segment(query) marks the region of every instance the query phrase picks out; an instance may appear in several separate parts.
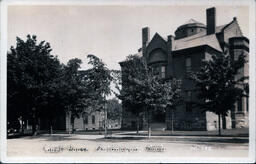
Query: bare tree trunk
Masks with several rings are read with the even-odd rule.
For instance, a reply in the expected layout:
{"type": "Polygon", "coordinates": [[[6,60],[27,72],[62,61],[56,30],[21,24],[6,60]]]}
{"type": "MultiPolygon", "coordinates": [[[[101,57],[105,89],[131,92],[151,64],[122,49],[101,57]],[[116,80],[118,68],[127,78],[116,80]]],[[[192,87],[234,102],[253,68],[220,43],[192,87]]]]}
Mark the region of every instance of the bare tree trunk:
{"type": "MultiPolygon", "coordinates": [[[[99,136],[101,133],[101,122],[99,118],[99,136]]],[[[85,127],[84,125],[84,129],[85,131],[85,127]]]]}
{"type": "Polygon", "coordinates": [[[68,116],[68,120],[66,121],[69,121],[68,126],[68,134],[70,134],[70,125],[71,121],[70,120],[71,118],[69,110],[68,112],[66,112],[68,116]]]}
{"type": "Polygon", "coordinates": [[[54,134],[53,133],[53,129],[51,124],[50,129],[50,135],[54,134]]]}
{"type": "Polygon", "coordinates": [[[53,134],[52,123],[52,118],[50,118],[49,123],[49,132],[51,136],[53,134]]]}
{"type": "Polygon", "coordinates": [[[37,135],[36,121],[36,118],[35,109],[31,109],[33,110],[33,120],[32,129],[32,133],[33,135],[37,135]]]}
{"type": "Polygon", "coordinates": [[[137,134],[139,134],[139,114],[137,114],[137,134]]]}
{"type": "Polygon", "coordinates": [[[71,114],[71,120],[70,118],[71,124],[71,129],[73,135],[74,132],[74,119],[75,119],[71,114]]]}
{"type": "Polygon", "coordinates": [[[151,126],[152,125],[148,124],[148,138],[152,137],[151,136],[151,126]]]}
{"type": "Polygon", "coordinates": [[[221,114],[218,114],[218,118],[219,130],[218,128],[219,132],[219,137],[221,134],[221,114]]]}
{"type": "Polygon", "coordinates": [[[174,119],[173,113],[174,114],[173,108],[171,109],[172,111],[172,117],[171,115],[172,119],[171,117],[172,121],[171,119],[172,127],[172,134],[174,129],[173,122],[174,124],[174,122],[173,118],[174,119]]]}
{"type": "Polygon", "coordinates": [[[51,125],[52,127],[51,119],[49,119],[48,124],[48,133],[51,134],[51,125]]]}
{"type": "Polygon", "coordinates": [[[148,138],[152,137],[151,136],[151,128],[149,114],[149,109],[147,109],[148,121],[148,138]]]}
{"type": "Polygon", "coordinates": [[[104,119],[105,123],[105,138],[107,138],[107,109],[105,108],[104,112],[105,116],[105,121],[104,119]]]}
{"type": "Polygon", "coordinates": [[[24,133],[24,128],[23,124],[24,118],[25,117],[21,116],[21,131],[23,135],[24,133]]]}

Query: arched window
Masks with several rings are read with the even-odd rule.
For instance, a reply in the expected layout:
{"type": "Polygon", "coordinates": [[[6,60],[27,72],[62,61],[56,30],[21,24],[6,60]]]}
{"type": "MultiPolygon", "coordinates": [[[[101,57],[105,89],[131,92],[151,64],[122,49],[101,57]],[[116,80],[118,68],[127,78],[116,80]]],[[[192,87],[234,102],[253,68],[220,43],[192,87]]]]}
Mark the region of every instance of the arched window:
{"type": "Polygon", "coordinates": [[[167,53],[161,49],[159,48],[157,49],[156,49],[151,52],[150,52],[149,56],[149,60],[148,63],[151,64],[149,63],[162,62],[167,62],[167,53]]]}

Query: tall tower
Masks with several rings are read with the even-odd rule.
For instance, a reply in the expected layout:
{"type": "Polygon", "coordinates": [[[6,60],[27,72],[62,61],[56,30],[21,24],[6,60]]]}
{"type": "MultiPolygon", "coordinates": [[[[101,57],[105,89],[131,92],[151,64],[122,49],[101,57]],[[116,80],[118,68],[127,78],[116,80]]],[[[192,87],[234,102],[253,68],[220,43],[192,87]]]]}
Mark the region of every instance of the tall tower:
{"type": "MultiPolygon", "coordinates": [[[[249,127],[248,126],[249,122],[248,124],[249,105],[249,98],[247,97],[243,97],[238,101],[237,102],[235,106],[235,109],[231,111],[232,127],[233,128],[249,127]]],[[[245,59],[248,61],[249,59],[249,40],[245,37],[233,37],[229,39],[230,52],[231,60],[234,61],[238,59],[241,54],[245,55],[245,59]]],[[[247,77],[249,77],[249,66],[248,62],[247,62],[239,71],[235,78],[238,79],[239,79],[244,76],[247,77]]],[[[249,81],[245,81],[244,85],[245,84],[246,86],[246,83],[249,84],[249,81]]],[[[241,87],[245,87],[243,86],[238,86],[241,87]]]]}

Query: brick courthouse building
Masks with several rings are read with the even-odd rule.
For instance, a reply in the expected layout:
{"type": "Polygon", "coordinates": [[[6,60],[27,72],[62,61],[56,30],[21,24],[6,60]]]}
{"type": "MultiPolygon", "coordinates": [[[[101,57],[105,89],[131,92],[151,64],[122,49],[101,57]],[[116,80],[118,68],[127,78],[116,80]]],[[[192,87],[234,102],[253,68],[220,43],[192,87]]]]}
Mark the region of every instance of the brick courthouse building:
{"type": "MultiPolygon", "coordinates": [[[[249,44],[249,40],[245,37],[243,35],[236,18],[234,17],[232,21],[227,24],[220,26],[216,26],[215,8],[206,9],[206,14],[207,20],[205,25],[192,19],[177,28],[175,32],[175,36],[169,35],[166,40],[157,33],[156,33],[150,41],[149,27],[147,27],[142,29],[142,47],[139,53],[146,58],[148,65],[159,71],[162,78],[176,77],[181,83],[182,96],[185,101],[172,112],[167,109],[165,113],[159,113],[153,112],[151,116],[152,128],[171,129],[173,121],[174,130],[214,130],[218,128],[218,117],[216,114],[209,112],[202,112],[201,109],[191,108],[191,101],[198,101],[193,82],[188,77],[187,71],[198,71],[202,60],[207,59],[213,54],[217,54],[220,55],[227,51],[235,60],[238,54],[245,53],[248,60],[249,44]]],[[[222,117],[221,124],[221,128],[226,129],[235,128],[248,127],[248,98],[243,98],[235,104],[236,108],[229,112],[228,116],[222,117]]],[[[132,114],[128,112],[123,108],[123,117],[122,128],[127,129],[136,129],[136,121],[132,114]]],[[[240,73],[248,77],[248,64],[246,64],[240,73]]],[[[148,127],[143,114],[140,125],[143,129],[148,127]]],[[[120,62],[121,68],[125,66],[125,62],[120,62]]]]}

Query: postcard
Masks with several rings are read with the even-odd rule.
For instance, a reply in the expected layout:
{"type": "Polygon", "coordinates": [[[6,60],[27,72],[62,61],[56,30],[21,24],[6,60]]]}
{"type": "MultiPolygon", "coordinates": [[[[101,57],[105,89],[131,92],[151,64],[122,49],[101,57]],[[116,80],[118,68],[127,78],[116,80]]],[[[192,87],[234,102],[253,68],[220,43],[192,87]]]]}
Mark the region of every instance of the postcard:
{"type": "Polygon", "coordinates": [[[51,162],[72,163],[184,163],[196,162],[225,163],[235,162],[248,163],[255,163],[255,31],[255,0],[237,1],[186,1],[158,0],[128,1],[57,0],[51,1],[33,0],[2,0],[1,5],[1,144],[1,163],[47,163],[51,162]]]}

